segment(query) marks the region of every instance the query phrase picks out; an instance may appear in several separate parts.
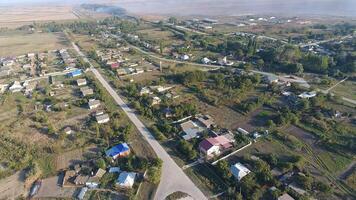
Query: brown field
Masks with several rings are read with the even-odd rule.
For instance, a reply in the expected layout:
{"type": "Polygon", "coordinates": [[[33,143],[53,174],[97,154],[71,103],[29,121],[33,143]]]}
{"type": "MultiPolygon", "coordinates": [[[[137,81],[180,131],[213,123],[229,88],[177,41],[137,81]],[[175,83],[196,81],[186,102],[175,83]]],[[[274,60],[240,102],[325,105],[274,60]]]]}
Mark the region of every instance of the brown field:
{"type": "Polygon", "coordinates": [[[25,25],[33,24],[35,22],[65,21],[81,19],[91,19],[104,18],[110,15],[107,14],[94,12],[74,7],[70,5],[54,5],[48,6],[42,5],[35,5],[37,6],[23,7],[14,7],[8,6],[0,7],[0,29],[5,27],[10,28],[14,28],[19,27],[25,25]]]}
{"type": "Polygon", "coordinates": [[[35,21],[49,21],[62,20],[77,19],[78,17],[74,14],[71,6],[35,6],[31,7],[0,7],[0,27],[10,27],[12,28],[24,25],[31,24],[35,21]]]}
{"type": "Polygon", "coordinates": [[[69,44],[63,34],[57,33],[36,33],[30,34],[16,31],[12,32],[0,33],[0,56],[14,56],[28,53],[33,52],[42,52],[47,50],[51,50],[63,48],[67,48],[69,44]]]}

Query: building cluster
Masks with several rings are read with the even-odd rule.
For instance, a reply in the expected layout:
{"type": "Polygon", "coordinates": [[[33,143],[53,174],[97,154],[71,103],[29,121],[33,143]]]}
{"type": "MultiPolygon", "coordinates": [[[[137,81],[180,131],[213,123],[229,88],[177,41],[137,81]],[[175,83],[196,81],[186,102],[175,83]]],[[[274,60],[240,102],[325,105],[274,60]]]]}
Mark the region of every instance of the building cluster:
{"type": "Polygon", "coordinates": [[[145,70],[141,67],[139,67],[139,63],[129,61],[131,60],[124,56],[124,55],[120,50],[114,49],[106,49],[104,50],[97,50],[96,53],[101,63],[102,62],[103,63],[112,70],[115,71],[118,76],[122,76],[140,74],[145,72],[145,70]]]}
{"type": "Polygon", "coordinates": [[[179,97],[179,95],[175,92],[170,90],[174,87],[172,86],[163,86],[159,85],[157,86],[153,86],[145,87],[141,88],[140,92],[140,96],[146,95],[150,98],[151,102],[151,106],[158,105],[160,104],[163,98],[170,99],[175,99],[179,97]]]}
{"type": "MultiPolygon", "coordinates": [[[[100,187],[100,182],[103,176],[107,173],[114,173],[118,175],[114,187],[121,190],[124,190],[132,188],[137,178],[143,175],[136,172],[121,171],[120,167],[114,166],[110,166],[106,169],[96,168],[94,163],[88,161],[80,164],[76,164],[70,167],[66,170],[64,172],[63,178],[61,183],[62,187],[72,187],[81,188],[81,189],[77,197],[79,199],[84,199],[86,192],[90,189],[94,189],[100,187]]],[[[105,153],[105,157],[110,157],[113,161],[119,158],[129,156],[131,152],[130,148],[127,143],[120,143],[108,149],[105,153]]]]}

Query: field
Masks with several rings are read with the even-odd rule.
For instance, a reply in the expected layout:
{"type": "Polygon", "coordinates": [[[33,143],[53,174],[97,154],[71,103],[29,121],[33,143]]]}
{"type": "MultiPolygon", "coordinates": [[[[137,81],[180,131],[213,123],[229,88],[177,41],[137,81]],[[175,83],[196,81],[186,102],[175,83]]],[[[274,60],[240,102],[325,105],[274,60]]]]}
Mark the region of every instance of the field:
{"type": "Polygon", "coordinates": [[[63,20],[78,19],[78,17],[74,14],[71,6],[34,6],[30,7],[0,7],[0,27],[7,27],[14,28],[19,26],[32,24],[35,21],[48,21],[63,20]]]}
{"type": "Polygon", "coordinates": [[[345,81],[334,88],[332,89],[332,93],[348,98],[355,100],[356,100],[356,82],[352,81],[345,81]]]}
{"type": "Polygon", "coordinates": [[[0,56],[14,56],[23,54],[31,52],[42,52],[47,50],[51,50],[64,48],[68,48],[68,43],[66,39],[63,34],[55,33],[35,33],[31,34],[23,32],[12,32],[0,33],[0,56]]]}

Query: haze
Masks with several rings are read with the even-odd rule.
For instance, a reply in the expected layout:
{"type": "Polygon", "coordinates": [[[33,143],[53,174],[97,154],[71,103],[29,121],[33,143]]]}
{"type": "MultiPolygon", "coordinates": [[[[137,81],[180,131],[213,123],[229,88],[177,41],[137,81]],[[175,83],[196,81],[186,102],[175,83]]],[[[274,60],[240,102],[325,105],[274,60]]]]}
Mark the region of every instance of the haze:
{"type": "Polygon", "coordinates": [[[0,5],[11,4],[16,4],[18,5],[22,3],[32,4],[37,3],[79,4],[84,2],[89,3],[94,3],[92,2],[114,4],[122,7],[133,13],[140,14],[152,14],[175,15],[235,15],[258,14],[277,14],[300,15],[320,15],[343,16],[347,16],[356,17],[356,0],[115,0],[81,0],[77,1],[61,0],[6,0],[1,2],[0,5]]]}

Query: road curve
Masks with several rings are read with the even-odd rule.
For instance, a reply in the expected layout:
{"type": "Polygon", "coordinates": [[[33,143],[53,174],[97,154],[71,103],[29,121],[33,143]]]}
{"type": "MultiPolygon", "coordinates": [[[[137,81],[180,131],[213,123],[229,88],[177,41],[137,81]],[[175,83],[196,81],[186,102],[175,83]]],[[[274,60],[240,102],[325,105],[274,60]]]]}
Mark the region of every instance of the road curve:
{"type": "Polygon", "coordinates": [[[163,166],[161,180],[154,198],[156,200],[163,200],[170,194],[174,192],[179,191],[189,194],[193,198],[197,200],[203,200],[207,199],[203,193],[199,189],[188,177],[178,165],[174,161],[165,150],[159,143],[152,135],[145,125],[138,119],[134,111],[126,104],[109,84],[105,79],[93,66],[76,45],[72,43],[74,48],[80,56],[82,56],[84,60],[89,63],[91,67],[90,69],[103,86],[109,93],[113,97],[115,101],[123,110],[139,131],[147,141],[153,149],[157,155],[163,162],[163,166]]]}

